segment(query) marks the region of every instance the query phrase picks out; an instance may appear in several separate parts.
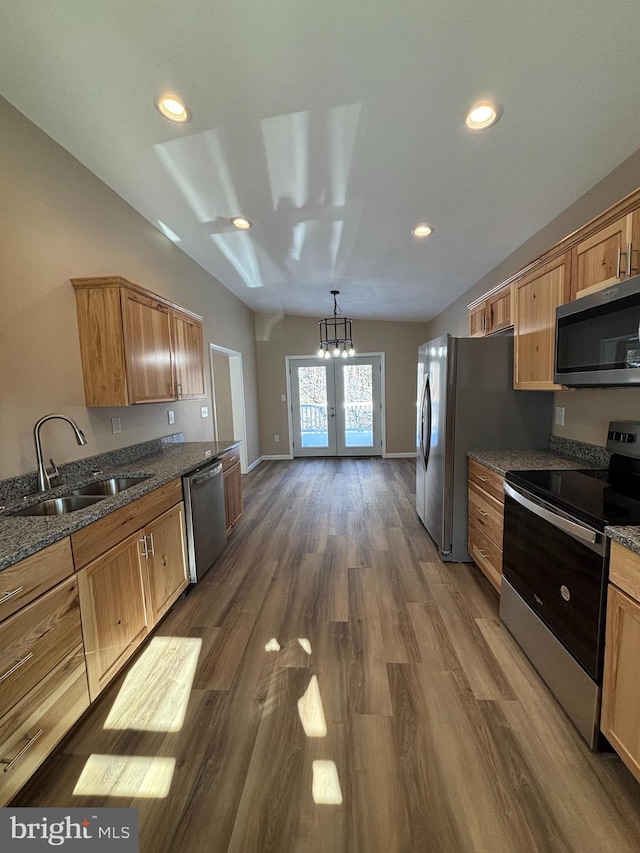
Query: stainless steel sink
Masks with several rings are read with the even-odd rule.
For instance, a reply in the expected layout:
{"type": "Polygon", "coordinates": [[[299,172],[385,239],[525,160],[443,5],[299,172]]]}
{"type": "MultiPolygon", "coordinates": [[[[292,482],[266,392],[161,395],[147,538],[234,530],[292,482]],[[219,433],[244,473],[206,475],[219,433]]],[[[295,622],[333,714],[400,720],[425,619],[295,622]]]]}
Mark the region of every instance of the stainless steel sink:
{"type": "Polygon", "coordinates": [[[6,515],[19,516],[56,516],[73,512],[85,508],[105,499],[106,496],[85,496],[72,495],[56,498],[50,498],[33,505],[9,511],[6,515]]]}
{"type": "Polygon", "coordinates": [[[73,496],[113,496],[149,478],[147,477],[115,477],[95,482],[82,487],[76,488],[69,490],[67,494],[73,496]]]}

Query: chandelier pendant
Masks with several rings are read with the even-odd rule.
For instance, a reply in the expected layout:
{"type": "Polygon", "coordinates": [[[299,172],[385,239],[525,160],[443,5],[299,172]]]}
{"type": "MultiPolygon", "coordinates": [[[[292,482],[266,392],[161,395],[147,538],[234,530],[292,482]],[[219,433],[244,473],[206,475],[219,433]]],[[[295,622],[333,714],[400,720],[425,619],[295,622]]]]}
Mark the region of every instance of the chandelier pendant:
{"type": "Polygon", "coordinates": [[[352,320],[341,316],[341,310],[337,304],[336,298],[340,291],[332,289],[334,304],[333,317],[323,319],[319,321],[320,339],[320,346],[317,357],[323,358],[340,357],[346,358],[355,354],[352,336],[352,320]]]}

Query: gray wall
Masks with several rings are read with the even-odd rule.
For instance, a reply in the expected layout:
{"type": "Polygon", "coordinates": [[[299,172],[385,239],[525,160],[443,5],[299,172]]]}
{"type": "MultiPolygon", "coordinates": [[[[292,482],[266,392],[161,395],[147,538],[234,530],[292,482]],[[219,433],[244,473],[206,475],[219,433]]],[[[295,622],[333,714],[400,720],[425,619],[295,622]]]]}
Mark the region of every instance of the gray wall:
{"type": "Polygon", "coordinates": [[[121,275],[204,316],[204,339],[243,353],[249,464],[259,457],[258,403],[253,312],[178,248],[88,170],[4,100],[0,99],[0,351],[1,363],[0,478],[35,470],[32,427],[43,414],[61,411],[75,418],[84,430],[90,443],[78,448],[67,425],[55,421],[43,427],[44,453],[62,462],[180,431],[190,440],[212,439],[212,418],[200,418],[200,405],[211,405],[209,366],[205,355],[209,399],[108,409],[85,408],[74,295],[70,277],[121,275]],[[122,434],[111,435],[111,416],[121,417],[122,434]],[[167,408],[175,410],[175,425],[168,427],[167,408]]]}

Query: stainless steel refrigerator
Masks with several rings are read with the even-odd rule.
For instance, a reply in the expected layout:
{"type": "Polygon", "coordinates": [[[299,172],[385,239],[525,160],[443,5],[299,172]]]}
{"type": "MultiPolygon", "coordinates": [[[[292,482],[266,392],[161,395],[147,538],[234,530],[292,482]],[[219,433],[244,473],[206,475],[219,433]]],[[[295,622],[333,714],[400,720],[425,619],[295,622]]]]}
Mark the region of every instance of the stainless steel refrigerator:
{"type": "Polygon", "coordinates": [[[513,391],[513,338],[509,336],[481,338],[457,338],[447,335],[425,343],[418,351],[417,444],[416,475],[416,507],[419,516],[438,548],[443,560],[462,562],[471,560],[467,550],[467,451],[493,449],[547,449],[551,427],[552,392],[513,391]]]}

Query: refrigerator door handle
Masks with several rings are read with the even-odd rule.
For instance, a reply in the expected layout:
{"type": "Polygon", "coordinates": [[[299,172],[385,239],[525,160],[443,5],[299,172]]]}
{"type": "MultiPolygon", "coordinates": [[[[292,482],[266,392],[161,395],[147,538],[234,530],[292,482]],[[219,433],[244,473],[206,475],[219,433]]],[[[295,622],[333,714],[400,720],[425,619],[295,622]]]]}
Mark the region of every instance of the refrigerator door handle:
{"type": "Polygon", "coordinates": [[[432,403],[429,376],[425,378],[425,386],[423,407],[422,414],[422,440],[424,467],[427,468],[431,445],[432,417],[432,403]],[[427,414],[427,428],[425,437],[425,410],[427,414]]]}

